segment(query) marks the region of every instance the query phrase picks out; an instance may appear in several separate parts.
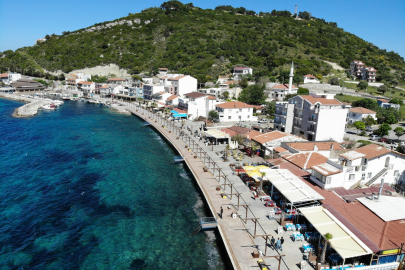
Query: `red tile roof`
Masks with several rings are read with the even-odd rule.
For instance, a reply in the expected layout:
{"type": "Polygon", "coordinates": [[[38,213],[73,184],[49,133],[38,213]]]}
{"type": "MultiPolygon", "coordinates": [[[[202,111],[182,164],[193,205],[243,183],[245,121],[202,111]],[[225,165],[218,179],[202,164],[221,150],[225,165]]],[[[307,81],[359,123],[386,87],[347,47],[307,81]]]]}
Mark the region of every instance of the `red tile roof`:
{"type": "Polygon", "coordinates": [[[288,151],[288,150],[282,147],[277,147],[273,149],[279,153],[285,152],[288,151]]]}
{"type": "Polygon", "coordinates": [[[221,129],[221,131],[227,134],[231,137],[236,135],[239,134],[235,131],[228,128],[224,128],[226,129],[221,129]]]}
{"type": "Polygon", "coordinates": [[[378,99],[378,101],[380,101],[384,103],[389,103],[389,100],[383,99],[378,99]]]}
{"type": "Polygon", "coordinates": [[[187,76],[185,75],[181,75],[183,76],[173,77],[175,78],[170,78],[167,80],[172,81],[178,81],[178,80],[183,78],[187,76]]]}
{"type": "Polygon", "coordinates": [[[159,70],[168,70],[168,68],[159,68],[159,70]]]}
{"type": "Polygon", "coordinates": [[[125,79],[121,78],[112,78],[108,79],[108,81],[125,81],[125,79]]]}
{"type": "Polygon", "coordinates": [[[206,98],[212,100],[216,100],[216,98],[217,97],[213,96],[210,95],[206,98]]]}
{"type": "Polygon", "coordinates": [[[350,111],[351,112],[363,114],[376,114],[376,112],[362,107],[354,107],[356,108],[351,108],[350,111]]]}
{"type": "Polygon", "coordinates": [[[288,136],[292,136],[289,134],[278,131],[273,131],[268,133],[267,133],[257,136],[252,140],[254,140],[259,143],[262,144],[278,139],[288,136]]]}
{"type": "Polygon", "coordinates": [[[392,152],[384,147],[374,144],[369,144],[369,145],[356,149],[355,151],[362,154],[366,155],[365,158],[370,159],[384,155],[389,153],[392,152]]]}
{"type": "Polygon", "coordinates": [[[343,104],[339,101],[335,99],[327,99],[323,97],[314,97],[310,95],[301,95],[299,96],[306,100],[312,104],[315,104],[319,102],[322,105],[341,105],[343,104]]]}
{"type": "Polygon", "coordinates": [[[179,97],[180,96],[174,95],[172,95],[165,100],[170,101],[175,99],[179,97]]]}
{"type": "Polygon", "coordinates": [[[198,98],[206,96],[205,94],[197,92],[193,92],[185,94],[184,95],[184,96],[194,98],[198,98]]]}
{"type": "Polygon", "coordinates": [[[297,166],[303,169],[308,169],[314,166],[322,164],[327,162],[328,158],[315,152],[311,152],[307,153],[300,153],[286,156],[282,157],[297,166]]]}
{"type": "Polygon", "coordinates": [[[0,74],[0,78],[8,78],[9,74],[8,76],[8,73],[2,73],[4,74],[0,74]]]}
{"type": "Polygon", "coordinates": [[[250,69],[250,67],[235,67],[234,70],[243,70],[250,69]]]}
{"type": "Polygon", "coordinates": [[[318,149],[319,150],[323,151],[324,150],[330,150],[333,144],[333,150],[342,150],[345,148],[342,148],[340,144],[336,142],[294,142],[292,143],[287,143],[287,145],[299,151],[310,151],[314,150],[314,146],[316,145],[318,149]]]}
{"type": "Polygon", "coordinates": [[[254,139],[254,138],[263,134],[264,133],[262,133],[258,131],[253,130],[243,135],[245,137],[250,140],[254,139]]]}
{"type": "Polygon", "coordinates": [[[101,88],[105,89],[109,87],[109,85],[103,85],[101,88]]]}
{"type": "Polygon", "coordinates": [[[250,132],[254,130],[251,129],[237,126],[231,126],[229,129],[234,131],[240,134],[245,134],[250,132]]]}
{"type": "Polygon", "coordinates": [[[306,77],[316,79],[316,77],[310,74],[305,75],[303,76],[306,77]]]}
{"type": "MultiPolygon", "coordinates": [[[[289,84],[280,84],[278,85],[277,85],[271,88],[276,89],[289,89],[289,84]]],[[[292,89],[298,89],[298,87],[292,86],[292,89]]]]}
{"type": "Polygon", "coordinates": [[[227,103],[223,103],[216,105],[216,107],[220,107],[226,109],[244,108],[252,108],[255,106],[251,105],[241,102],[225,102],[227,103]]]}
{"type": "Polygon", "coordinates": [[[81,81],[76,84],[81,84],[90,85],[94,83],[94,82],[81,81]]]}

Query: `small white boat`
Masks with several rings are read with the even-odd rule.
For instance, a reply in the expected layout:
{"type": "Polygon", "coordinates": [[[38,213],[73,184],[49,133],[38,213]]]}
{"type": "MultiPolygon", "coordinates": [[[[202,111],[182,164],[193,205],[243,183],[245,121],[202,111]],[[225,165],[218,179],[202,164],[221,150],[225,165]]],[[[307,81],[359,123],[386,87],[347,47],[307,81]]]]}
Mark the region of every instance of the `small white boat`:
{"type": "Polygon", "coordinates": [[[55,110],[56,108],[55,104],[51,103],[49,104],[43,105],[42,108],[46,110],[55,110]]]}
{"type": "Polygon", "coordinates": [[[70,100],[71,98],[69,95],[65,94],[64,93],[61,97],[62,100],[70,100]]]}
{"type": "Polygon", "coordinates": [[[60,100],[55,100],[51,101],[57,106],[60,106],[64,104],[64,102],[60,100]]]}

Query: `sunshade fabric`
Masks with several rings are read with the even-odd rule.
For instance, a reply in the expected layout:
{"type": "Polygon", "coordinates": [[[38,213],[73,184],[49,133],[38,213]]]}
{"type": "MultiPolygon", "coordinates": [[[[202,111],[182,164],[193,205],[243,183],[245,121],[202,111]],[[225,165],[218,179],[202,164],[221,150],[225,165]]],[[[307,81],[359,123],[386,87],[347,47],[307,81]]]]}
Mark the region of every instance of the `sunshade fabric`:
{"type": "Polygon", "coordinates": [[[173,115],[173,117],[187,117],[187,114],[185,113],[178,113],[177,111],[171,110],[171,112],[173,115]]]}
{"type": "Polygon", "coordinates": [[[269,180],[283,195],[286,199],[292,203],[311,201],[324,199],[324,197],[319,194],[300,179],[294,175],[290,171],[283,169],[272,169],[268,168],[266,169],[260,169],[260,172],[265,172],[266,174],[264,178],[269,180]]]}
{"type": "Polygon", "coordinates": [[[343,258],[350,258],[365,255],[373,252],[352,233],[351,233],[349,229],[341,223],[326,209],[321,206],[300,208],[298,209],[316,229],[321,235],[325,235],[326,233],[330,233],[333,237],[330,241],[331,245],[339,255],[343,258]]]}
{"type": "Polygon", "coordinates": [[[220,138],[229,138],[229,135],[221,131],[217,130],[209,130],[205,132],[206,136],[213,137],[217,139],[220,138]]]}

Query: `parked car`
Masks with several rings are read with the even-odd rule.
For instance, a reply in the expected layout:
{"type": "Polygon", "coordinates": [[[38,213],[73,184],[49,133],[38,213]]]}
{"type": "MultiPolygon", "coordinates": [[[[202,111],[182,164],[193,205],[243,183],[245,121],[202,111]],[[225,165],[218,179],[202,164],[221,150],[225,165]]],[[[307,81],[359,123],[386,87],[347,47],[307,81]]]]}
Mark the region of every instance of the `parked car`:
{"type": "Polygon", "coordinates": [[[365,130],[368,132],[372,132],[373,130],[371,126],[367,126],[366,128],[365,126],[365,130]]]}
{"type": "Polygon", "coordinates": [[[378,140],[379,142],[383,142],[388,143],[388,139],[386,138],[379,138],[378,140]]]}
{"type": "Polygon", "coordinates": [[[377,135],[370,135],[370,140],[377,140],[381,138],[377,135]]]}
{"type": "Polygon", "coordinates": [[[268,123],[268,120],[263,118],[264,119],[261,119],[257,122],[260,123],[268,123]]]}

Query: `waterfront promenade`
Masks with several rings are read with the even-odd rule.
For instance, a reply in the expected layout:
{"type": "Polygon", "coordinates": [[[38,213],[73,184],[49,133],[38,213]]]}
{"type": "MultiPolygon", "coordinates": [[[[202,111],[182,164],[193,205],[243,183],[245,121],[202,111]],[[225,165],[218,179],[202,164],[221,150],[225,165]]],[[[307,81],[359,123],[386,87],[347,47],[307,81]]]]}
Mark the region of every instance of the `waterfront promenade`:
{"type": "MultiPolygon", "coordinates": [[[[269,208],[264,207],[263,202],[258,199],[254,200],[251,192],[238,176],[234,174],[229,166],[230,162],[225,162],[215,153],[224,149],[225,145],[207,146],[189,134],[185,129],[181,129],[181,123],[175,123],[168,121],[160,114],[155,114],[144,108],[134,103],[120,102],[128,111],[150,123],[160,134],[168,140],[184,158],[185,162],[194,176],[214,217],[218,219],[218,229],[233,265],[235,269],[246,269],[259,268],[257,258],[253,258],[252,252],[260,250],[264,256],[266,249],[263,235],[273,236],[277,238],[283,236],[285,240],[282,251],[280,253],[267,246],[267,256],[285,255],[280,265],[280,269],[299,269],[299,264],[302,259],[300,248],[304,242],[294,242],[286,231],[282,235],[277,234],[278,223],[274,218],[268,219],[269,208]],[[224,209],[223,220],[219,216],[221,205],[224,209]],[[236,213],[238,217],[232,218],[231,213],[236,213]],[[221,193],[227,193],[226,198],[222,198],[221,193]],[[216,189],[220,184],[221,190],[216,189]],[[209,169],[206,173],[203,168],[209,169]],[[232,186],[232,196],[230,184],[232,186]]],[[[261,257],[270,268],[278,268],[279,262],[275,257],[261,257]]],[[[188,121],[186,125],[194,131],[202,124],[188,121]]]]}

